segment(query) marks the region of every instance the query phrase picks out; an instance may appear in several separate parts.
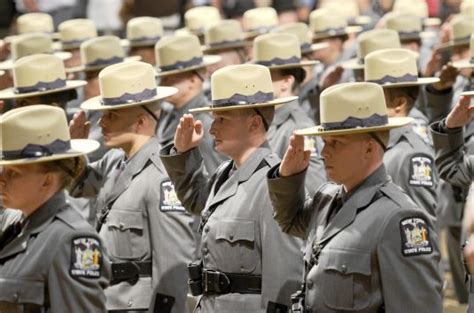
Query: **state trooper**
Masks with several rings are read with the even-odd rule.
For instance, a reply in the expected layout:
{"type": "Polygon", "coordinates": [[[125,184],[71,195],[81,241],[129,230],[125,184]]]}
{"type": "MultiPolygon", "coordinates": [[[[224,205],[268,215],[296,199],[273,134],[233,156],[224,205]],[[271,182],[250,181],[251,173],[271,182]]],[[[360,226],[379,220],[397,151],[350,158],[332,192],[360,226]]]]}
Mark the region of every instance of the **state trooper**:
{"type": "Polygon", "coordinates": [[[4,206],[17,208],[23,214],[20,218],[10,219],[4,232],[0,233],[0,312],[17,313],[49,312],[53,313],[68,312],[88,313],[93,312],[106,312],[104,290],[108,285],[110,277],[110,265],[102,241],[92,227],[67,203],[64,191],[80,173],[84,165],[82,157],[98,148],[99,144],[92,140],[70,140],[65,112],[61,109],[45,105],[34,105],[12,110],[2,115],[0,122],[2,133],[0,184],[2,202],[4,206]]]}
{"type": "Polygon", "coordinates": [[[268,172],[268,185],[276,219],[283,231],[306,239],[304,290],[293,297],[293,312],[442,312],[442,279],[439,265],[440,257],[436,232],[429,216],[422,210],[397,186],[390,181],[383,163],[383,146],[387,144],[390,129],[406,125],[413,119],[406,117],[388,118],[382,86],[372,83],[347,83],[334,86],[324,91],[321,96],[321,126],[297,131],[290,143],[283,161],[268,172]],[[322,153],[328,177],[332,182],[322,186],[313,198],[306,197],[303,187],[309,152],[304,150],[302,135],[322,136],[325,143],[322,153]]]}
{"type": "MultiPolygon", "coordinates": [[[[175,87],[157,87],[153,66],[143,62],[126,62],[112,65],[102,70],[99,75],[101,95],[88,100],[80,106],[85,110],[97,110],[102,112],[100,123],[105,146],[112,148],[102,159],[88,165],[71,192],[76,197],[97,197],[96,227],[111,258],[112,274],[111,286],[106,291],[108,311],[131,312],[163,312],[186,313],[187,277],[186,265],[192,261],[195,245],[192,229],[194,219],[186,212],[177,199],[173,187],[159,158],[159,140],[154,136],[160,111],[160,101],[177,92],[175,87]]],[[[70,126],[72,134],[77,138],[86,138],[88,130],[84,112],[75,116],[70,126]]]]}
{"type": "Polygon", "coordinates": [[[193,109],[190,113],[211,112],[214,120],[209,131],[216,142],[216,149],[232,159],[221,164],[213,175],[207,175],[203,169],[203,157],[197,148],[203,136],[203,126],[199,120],[195,121],[192,115],[187,114],[182,117],[176,132],[174,143],[162,149],[161,158],[175,186],[178,197],[188,211],[202,215],[200,229],[202,236],[201,248],[202,254],[201,263],[190,265],[190,286],[195,295],[203,293],[194,312],[287,312],[291,293],[297,290],[302,273],[301,241],[281,232],[272,215],[271,205],[264,179],[269,168],[278,162],[279,158],[272,152],[266,139],[265,123],[271,123],[275,105],[285,105],[297,98],[293,97],[274,99],[270,71],[264,66],[252,64],[230,66],[217,70],[212,76],[212,106],[193,109]]]}

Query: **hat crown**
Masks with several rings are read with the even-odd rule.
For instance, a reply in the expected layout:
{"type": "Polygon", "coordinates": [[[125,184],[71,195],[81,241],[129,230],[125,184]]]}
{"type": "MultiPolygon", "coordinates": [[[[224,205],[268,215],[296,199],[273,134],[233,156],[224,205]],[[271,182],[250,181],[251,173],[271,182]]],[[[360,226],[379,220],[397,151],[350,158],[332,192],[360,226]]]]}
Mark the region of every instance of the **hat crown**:
{"type": "Polygon", "coordinates": [[[194,35],[181,35],[177,36],[165,37],[158,42],[155,46],[155,53],[156,63],[158,67],[173,66],[180,62],[187,62],[195,58],[202,58],[203,55],[198,37],[194,35]]]}
{"type": "Polygon", "coordinates": [[[396,0],[393,7],[393,11],[408,14],[412,14],[417,16],[421,18],[427,18],[429,13],[427,4],[425,0],[396,0]]]}
{"type": "Polygon", "coordinates": [[[14,63],[13,72],[14,86],[17,88],[22,88],[35,86],[39,83],[52,83],[59,80],[64,81],[66,80],[64,64],[62,60],[54,55],[42,54],[36,54],[21,58],[14,63]]]}
{"type": "Polygon", "coordinates": [[[48,54],[53,52],[52,43],[52,39],[49,35],[41,33],[28,33],[17,36],[11,43],[11,49],[12,59],[16,60],[22,57],[35,54],[39,54],[43,53],[48,54]]]}
{"type": "Polygon", "coordinates": [[[362,82],[358,83],[342,83],[328,88],[321,93],[320,103],[321,119],[321,125],[327,125],[342,124],[352,119],[366,120],[379,117],[387,117],[387,112],[383,88],[375,83],[362,82]]]}
{"type": "Polygon", "coordinates": [[[97,31],[95,25],[93,21],[89,19],[72,19],[61,23],[58,28],[60,34],[60,38],[63,43],[76,42],[81,42],[86,40],[97,36],[97,31]]]}
{"type": "Polygon", "coordinates": [[[0,142],[0,149],[2,152],[9,151],[20,151],[29,145],[49,145],[57,140],[66,141],[70,140],[69,131],[65,113],[63,109],[46,105],[34,105],[12,110],[4,114],[0,118],[0,128],[2,139],[0,142]]]}
{"type": "Polygon", "coordinates": [[[30,13],[24,14],[18,17],[17,21],[17,25],[18,33],[23,34],[25,33],[36,32],[52,33],[54,30],[54,26],[52,17],[46,13],[34,12],[36,13],[30,13]]]}
{"type": "Polygon", "coordinates": [[[138,62],[128,62],[111,65],[103,69],[99,74],[99,79],[100,91],[102,98],[118,98],[128,94],[134,95],[149,91],[155,91],[157,87],[154,68],[150,64],[136,61],[138,62]]]}
{"type": "Polygon", "coordinates": [[[300,45],[307,44],[311,44],[312,40],[311,34],[308,25],[304,23],[300,22],[295,22],[297,23],[293,23],[285,24],[280,26],[275,29],[276,32],[293,34],[297,37],[300,43],[300,45]]]}
{"type": "Polygon", "coordinates": [[[273,93],[273,87],[269,69],[265,66],[253,64],[244,64],[240,65],[233,65],[222,68],[213,73],[211,79],[211,88],[212,100],[215,101],[230,99],[235,95],[252,96],[259,94],[266,94],[273,93]]]}
{"type": "Polygon", "coordinates": [[[385,22],[385,27],[388,29],[394,30],[398,32],[410,33],[411,32],[422,32],[422,21],[420,17],[412,14],[408,14],[399,12],[392,12],[385,15],[383,19],[385,22]]]}
{"type": "Polygon", "coordinates": [[[254,59],[256,63],[263,62],[267,62],[272,61],[276,59],[285,60],[292,58],[296,58],[300,59],[301,55],[300,44],[298,39],[295,35],[286,33],[271,33],[257,36],[253,44],[253,49],[254,59]]]}
{"type": "Polygon", "coordinates": [[[245,11],[243,17],[243,23],[245,31],[251,31],[264,30],[272,28],[277,26],[279,22],[277,13],[275,9],[270,7],[260,7],[252,9],[245,11]]]}
{"type": "Polygon", "coordinates": [[[329,9],[337,12],[343,16],[348,20],[359,16],[360,14],[359,7],[357,2],[352,0],[325,0],[327,1],[323,1],[320,7],[323,8],[329,9]]]}
{"type": "Polygon", "coordinates": [[[365,65],[364,72],[366,81],[371,81],[378,82],[388,78],[395,79],[393,78],[412,77],[418,77],[418,71],[416,58],[416,54],[409,50],[405,49],[385,49],[372,52],[365,57],[365,65]]]}
{"type": "Polygon", "coordinates": [[[80,47],[81,59],[82,64],[93,64],[99,62],[106,62],[112,59],[123,59],[125,55],[124,51],[120,44],[120,39],[115,36],[102,36],[98,37],[89,39],[82,43],[80,47]]]}
{"type": "Polygon", "coordinates": [[[393,30],[389,29],[376,29],[374,30],[368,31],[359,35],[357,39],[358,43],[357,55],[360,60],[363,60],[364,57],[371,52],[378,50],[385,49],[392,49],[401,48],[401,44],[399,36],[397,32],[393,30]]]}
{"type": "Polygon", "coordinates": [[[148,17],[137,17],[132,19],[128,21],[126,28],[126,35],[127,39],[132,40],[147,38],[158,38],[163,36],[164,32],[162,23],[159,18],[152,17],[148,17]]]}
{"type": "Polygon", "coordinates": [[[186,28],[192,31],[197,31],[199,32],[204,30],[220,21],[221,19],[219,11],[216,7],[208,6],[201,6],[192,8],[185,12],[184,16],[186,28]]]}
{"type": "Polygon", "coordinates": [[[205,33],[205,44],[210,45],[224,43],[229,42],[240,41],[244,40],[244,36],[239,22],[235,20],[222,20],[216,24],[209,27],[205,33]]]}
{"type": "Polygon", "coordinates": [[[470,0],[465,0],[461,3],[460,8],[460,13],[465,16],[470,17],[472,18],[474,15],[474,1],[470,0]]]}
{"type": "Polygon", "coordinates": [[[339,13],[327,8],[323,8],[312,11],[310,14],[309,20],[309,24],[310,30],[314,33],[326,32],[330,30],[344,28],[348,26],[347,22],[344,16],[339,13]]]}
{"type": "Polygon", "coordinates": [[[470,37],[474,32],[474,18],[472,17],[467,17],[463,15],[457,15],[450,23],[451,27],[450,28],[450,32],[451,40],[457,41],[458,40],[462,40],[470,37]]]}

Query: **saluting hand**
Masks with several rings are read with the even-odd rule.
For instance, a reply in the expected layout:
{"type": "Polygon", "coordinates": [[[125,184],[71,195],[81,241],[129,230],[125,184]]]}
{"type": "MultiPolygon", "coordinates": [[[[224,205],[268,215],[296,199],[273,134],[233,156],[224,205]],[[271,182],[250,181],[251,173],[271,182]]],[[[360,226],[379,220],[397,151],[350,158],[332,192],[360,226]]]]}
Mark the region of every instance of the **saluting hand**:
{"type": "Polygon", "coordinates": [[[304,136],[298,135],[293,134],[290,138],[289,145],[281,163],[279,169],[279,176],[284,177],[291,176],[300,173],[308,167],[310,158],[311,152],[310,150],[305,150],[304,145],[304,136]]]}
{"type": "Polygon", "coordinates": [[[87,121],[86,116],[84,111],[80,110],[74,114],[73,119],[70,121],[69,126],[69,130],[71,139],[86,139],[88,138],[91,125],[89,121],[87,121]]]}
{"type": "Polygon", "coordinates": [[[454,84],[456,80],[459,70],[454,67],[450,62],[442,67],[439,77],[440,81],[432,84],[433,88],[440,91],[445,90],[451,88],[454,84]]]}
{"type": "Polygon", "coordinates": [[[458,102],[453,108],[446,118],[446,127],[451,128],[463,127],[470,122],[474,114],[474,106],[470,106],[471,97],[462,96],[458,102]]]}
{"type": "Polygon", "coordinates": [[[190,150],[199,145],[202,140],[203,136],[203,127],[202,122],[198,120],[194,121],[192,114],[185,114],[181,117],[175,133],[174,141],[174,145],[177,151],[181,153],[190,150]]]}

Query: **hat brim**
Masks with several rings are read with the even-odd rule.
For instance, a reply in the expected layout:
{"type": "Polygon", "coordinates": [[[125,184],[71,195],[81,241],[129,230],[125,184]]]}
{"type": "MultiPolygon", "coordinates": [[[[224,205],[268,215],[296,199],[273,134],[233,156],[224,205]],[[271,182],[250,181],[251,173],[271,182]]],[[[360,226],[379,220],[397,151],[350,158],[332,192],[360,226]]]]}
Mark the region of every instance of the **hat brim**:
{"type": "MultiPolygon", "coordinates": [[[[0,69],[3,70],[10,70],[13,68],[15,61],[11,59],[8,59],[0,63],[0,69]]],[[[69,59],[72,57],[72,53],[63,51],[56,51],[58,52],[54,52],[51,54],[60,58],[60,59],[64,61],[69,59]]]]}
{"type": "Polygon", "coordinates": [[[316,40],[322,39],[329,38],[337,37],[351,34],[360,32],[364,29],[360,26],[348,26],[344,28],[344,31],[332,33],[330,35],[329,33],[323,34],[313,34],[313,41],[316,40]]]}
{"type": "Polygon", "coordinates": [[[146,104],[166,98],[173,95],[178,92],[178,89],[173,87],[164,87],[160,86],[156,88],[157,94],[155,97],[143,101],[126,103],[114,105],[104,105],[102,102],[102,96],[97,96],[89,99],[84,102],[80,105],[80,108],[86,110],[90,111],[94,111],[115,110],[128,108],[130,107],[146,105],[146,104]]]}
{"type": "Polygon", "coordinates": [[[77,157],[88,154],[98,149],[100,145],[98,141],[87,139],[71,139],[71,149],[64,153],[41,157],[35,158],[27,158],[11,160],[0,160],[0,166],[28,164],[44,162],[57,160],[70,158],[77,157]]]}
{"type": "Polygon", "coordinates": [[[372,18],[369,16],[364,15],[360,15],[360,16],[355,17],[353,21],[354,23],[354,25],[367,25],[371,23],[372,23],[372,18]]]}
{"type": "Polygon", "coordinates": [[[222,57],[217,55],[204,55],[203,57],[203,61],[201,64],[188,67],[174,70],[164,71],[157,71],[156,74],[157,77],[161,77],[176,74],[192,71],[201,68],[209,66],[217,63],[221,61],[222,57]]]}
{"type": "Polygon", "coordinates": [[[463,92],[459,95],[463,96],[474,97],[474,90],[470,91],[463,92]]]}
{"type": "Polygon", "coordinates": [[[85,86],[88,82],[81,80],[66,80],[66,86],[59,88],[41,91],[37,91],[28,93],[16,93],[15,90],[17,90],[13,87],[1,90],[0,91],[0,99],[11,99],[24,98],[43,95],[49,94],[56,93],[85,86]]]}
{"type": "Polygon", "coordinates": [[[409,82],[392,83],[388,83],[381,85],[384,88],[391,88],[402,87],[415,86],[431,84],[436,83],[440,81],[440,79],[435,77],[422,77],[417,79],[417,81],[409,82]]]}
{"type": "Polygon", "coordinates": [[[209,53],[221,51],[243,48],[248,47],[252,45],[251,41],[244,40],[244,41],[236,43],[231,43],[215,45],[216,46],[203,45],[201,48],[204,54],[205,53],[209,53]]]}
{"type": "Polygon", "coordinates": [[[440,18],[436,18],[430,17],[432,18],[425,18],[423,21],[423,26],[430,27],[436,26],[440,26],[442,22],[440,18]]]}
{"type": "Polygon", "coordinates": [[[468,38],[458,41],[459,42],[450,41],[446,43],[440,44],[434,47],[434,50],[439,51],[450,49],[454,47],[465,45],[469,45],[470,41],[470,39],[468,38]]]}
{"type": "MultiPolygon", "coordinates": [[[[83,65],[78,66],[74,67],[66,68],[66,73],[67,73],[87,72],[100,70],[108,66],[113,64],[107,64],[108,65],[103,65],[91,66],[87,67],[83,65]]],[[[117,62],[119,63],[126,62],[136,61],[140,61],[141,60],[141,56],[130,56],[132,57],[127,57],[121,62],[117,62]]]]}
{"type": "Polygon", "coordinates": [[[244,109],[251,109],[267,107],[274,106],[282,105],[298,99],[298,96],[292,96],[290,97],[286,97],[272,100],[264,103],[252,104],[247,104],[227,106],[217,107],[212,107],[210,106],[192,109],[189,110],[190,113],[216,112],[225,111],[239,110],[244,109]]]}
{"type": "Polygon", "coordinates": [[[311,53],[315,51],[316,51],[328,48],[329,46],[330,45],[326,42],[323,42],[319,43],[315,43],[311,44],[310,48],[308,49],[302,49],[301,52],[302,54],[306,54],[311,53]]]}
{"type": "MultiPolygon", "coordinates": [[[[321,63],[317,60],[309,60],[307,61],[302,61],[298,63],[292,63],[280,65],[277,65],[265,66],[271,70],[274,69],[283,69],[298,68],[310,66],[313,66],[321,63]]],[[[252,64],[259,64],[254,61],[248,63],[252,64]]]]}
{"type": "Polygon", "coordinates": [[[468,68],[474,68],[474,61],[471,61],[471,59],[463,59],[465,60],[456,61],[458,62],[453,62],[452,65],[453,67],[461,69],[468,68]]]}
{"type": "Polygon", "coordinates": [[[326,130],[321,126],[316,126],[295,131],[295,134],[299,135],[308,136],[328,136],[345,135],[363,133],[374,132],[388,130],[405,126],[409,124],[415,120],[410,117],[395,117],[393,118],[389,118],[388,124],[382,126],[368,127],[353,128],[333,130],[326,130]]]}

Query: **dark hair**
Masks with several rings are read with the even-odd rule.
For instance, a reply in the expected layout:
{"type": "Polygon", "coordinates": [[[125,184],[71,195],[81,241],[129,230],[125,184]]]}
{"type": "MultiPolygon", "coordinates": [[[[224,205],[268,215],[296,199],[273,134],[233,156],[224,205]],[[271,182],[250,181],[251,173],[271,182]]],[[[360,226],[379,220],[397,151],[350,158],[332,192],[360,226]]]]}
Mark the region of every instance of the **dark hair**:
{"type": "Polygon", "coordinates": [[[72,187],[76,180],[80,177],[86,166],[86,162],[85,157],[76,157],[72,158],[68,158],[41,163],[38,164],[47,171],[60,173],[60,190],[65,189],[72,187]]]}
{"type": "Polygon", "coordinates": [[[407,113],[412,109],[418,97],[420,89],[419,86],[404,86],[406,87],[401,87],[385,88],[384,90],[386,98],[387,107],[392,108],[397,105],[393,105],[394,100],[398,98],[405,98],[407,105],[407,113]]]}
{"type": "Polygon", "coordinates": [[[292,76],[296,79],[295,80],[292,86],[292,90],[295,94],[299,88],[301,84],[304,80],[306,76],[306,73],[303,68],[299,67],[296,68],[278,69],[277,72],[279,75],[286,76],[292,76]]]}

